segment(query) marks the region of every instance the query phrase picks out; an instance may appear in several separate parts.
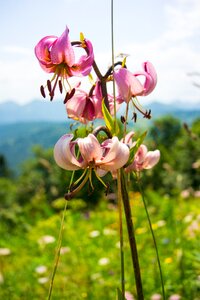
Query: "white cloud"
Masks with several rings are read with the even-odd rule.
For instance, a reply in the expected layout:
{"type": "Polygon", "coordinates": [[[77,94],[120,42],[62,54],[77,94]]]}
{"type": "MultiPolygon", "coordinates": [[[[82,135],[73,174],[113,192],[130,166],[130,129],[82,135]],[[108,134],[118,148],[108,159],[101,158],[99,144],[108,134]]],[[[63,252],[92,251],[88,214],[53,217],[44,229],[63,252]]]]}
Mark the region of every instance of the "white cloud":
{"type": "MultiPolygon", "coordinates": [[[[128,41],[120,45],[119,49],[115,49],[115,53],[123,52],[131,55],[127,60],[128,67],[132,70],[140,68],[143,61],[150,60],[155,66],[158,73],[158,85],[154,92],[145,99],[145,103],[155,99],[166,102],[171,102],[175,99],[177,99],[199,103],[200,95],[200,90],[196,88],[192,85],[193,78],[189,77],[187,74],[194,71],[200,71],[200,44],[199,40],[200,30],[200,0],[170,0],[164,7],[166,25],[161,27],[166,30],[158,33],[156,38],[146,42],[145,35],[143,40],[138,43],[134,40],[133,43],[128,41]]],[[[33,49],[20,47],[16,45],[1,46],[0,67],[0,91],[1,89],[0,101],[7,99],[13,99],[21,103],[29,101],[34,98],[40,98],[39,86],[52,76],[42,71],[33,53],[33,49]]],[[[105,44],[105,53],[99,53],[95,48],[95,55],[100,68],[104,72],[111,62],[111,53],[107,51],[108,47],[105,44]]]]}

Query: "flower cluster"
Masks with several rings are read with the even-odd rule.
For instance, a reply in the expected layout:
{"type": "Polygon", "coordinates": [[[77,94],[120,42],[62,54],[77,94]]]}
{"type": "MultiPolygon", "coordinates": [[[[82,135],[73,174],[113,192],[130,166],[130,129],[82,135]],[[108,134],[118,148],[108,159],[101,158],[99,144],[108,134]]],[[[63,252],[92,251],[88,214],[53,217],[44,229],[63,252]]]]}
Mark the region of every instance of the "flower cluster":
{"type": "MultiPolygon", "coordinates": [[[[142,70],[135,72],[129,71],[126,65],[126,59],[118,61],[111,66],[104,75],[102,75],[95,61],[92,43],[80,33],[80,41],[70,41],[68,28],[67,26],[61,37],[53,36],[47,36],[41,39],[35,48],[35,53],[40,65],[45,72],[53,74],[52,79],[47,81],[46,85],[40,88],[42,96],[46,98],[46,89],[48,92],[51,100],[53,100],[57,86],[61,94],[64,93],[63,100],[68,117],[84,124],[99,118],[105,120],[105,129],[101,129],[107,133],[107,138],[100,142],[97,137],[99,131],[90,132],[88,136],[81,138],[74,138],[74,134],[66,134],[59,139],[54,148],[54,155],[56,163],[62,168],[68,170],[75,170],[84,169],[83,174],[78,182],[78,190],[87,180],[91,178],[91,172],[94,171],[98,179],[104,184],[101,178],[109,171],[114,175],[118,169],[124,168],[126,172],[138,172],[144,169],[152,168],[159,160],[160,154],[159,150],[152,151],[148,151],[146,146],[142,144],[143,138],[132,142],[133,132],[127,134],[126,130],[126,126],[128,115],[129,104],[132,104],[145,118],[151,118],[151,111],[144,110],[138,103],[137,96],[146,96],[154,90],[157,82],[157,75],[152,63],[147,61],[142,64],[142,70]],[[120,141],[118,137],[120,133],[116,115],[117,111],[123,102],[127,106],[126,115],[122,121],[124,128],[123,132],[124,136],[120,141]],[[81,77],[89,76],[91,85],[88,91],[81,87],[81,77]],[[107,84],[114,81],[117,88],[116,93],[108,93],[107,88],[107,84]],[[84,53],[77,59],[75,51],[78,48],[82,49],[84,53]],[[77,78],[77,83],[70,83],[71,76],[77,78]],[[94,81],[91,72],[95,72],[96,78],[94,81]]],[[[74,190],[77,190],[77,183],[75,186],[74,190]]],[[[134,116],[136,122],[136,112],[134,116]]]]}

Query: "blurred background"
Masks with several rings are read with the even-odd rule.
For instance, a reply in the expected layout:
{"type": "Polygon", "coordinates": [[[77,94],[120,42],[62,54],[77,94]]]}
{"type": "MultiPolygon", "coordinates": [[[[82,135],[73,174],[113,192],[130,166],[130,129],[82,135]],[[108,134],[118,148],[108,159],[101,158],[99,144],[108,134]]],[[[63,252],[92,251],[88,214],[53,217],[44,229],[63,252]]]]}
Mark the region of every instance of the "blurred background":
{"type": "MultiPolygon", "coordinates": [[[[101,70],[106,70],[111,60],[110,1],[78,0],[43,1],[23,0],[1,1],[0,78],[0,298],[16,300],[35,299],[43,299],[47,297],[59,232],[62,213],[65,202],[63,198],[70,181],[71,173],[64,171],[57,167],[53,159],[53,147],[60,136],[70,131],[75,131],[84,135],[87,128],[80,127],[67,117],[63,103],[59,96],[52,102],[41,97],[39,88],[50,77],[42,71],[34,55],[34,47],[43,36],[50,35],[60,36],[67,24],[70,30],[70,40],[78,40],[80,31],[93,43],[96,61],[101,70]]],[[[151,109],[152,119],[148,120],[138,117],[137,123],[129,122],[129,129],[135,131],[136,137],[147,130],[148,134],[145,142],[150,150],[158,149],[162,152],[160,162],[151,170],[142,172],[141,181],[158,246],[162,266],[167,298],[190,300],[200,299],[200,103],[200,2],[196,0],[156,0],[126,1],[115,0],[114,5],[115,50],[116,56],[121,53],[127,54],[127,64],[130,70],[139,70],[143,61],[150,60],[154,65],[158,74],[158,84],[154,92],[146,98],[139,99],[144,108],[151,109]]],[[[98,182],[94,180],[95,190],[92,194],[88,186],[68,204],[60,261],[55,279],[52,299],[116,299],[116,289],[120,284],[120,267],[118,226],[118,214],[113,184],[107,197],[98,182]]],[[[132,178],[129,183],[131,205],[135,227],[145,295],[145,299],[151,299],[161,292],[158,267],[152,239],[137,182],[132,178]]],[[[128,244],[125,241],[126,290],[135,296],[136,294],[128,244]]]]}

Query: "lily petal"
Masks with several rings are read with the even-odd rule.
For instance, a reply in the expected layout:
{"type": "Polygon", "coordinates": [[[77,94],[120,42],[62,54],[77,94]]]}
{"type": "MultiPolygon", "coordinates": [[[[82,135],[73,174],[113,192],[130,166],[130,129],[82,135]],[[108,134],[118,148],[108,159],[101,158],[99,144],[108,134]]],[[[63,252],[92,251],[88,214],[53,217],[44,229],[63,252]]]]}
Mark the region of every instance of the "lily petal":
{"type": "Polygon", "coordinates": [[[73,140],[73,135],[71,134],[65,134],[67,135],[63,135],[57,142],[54,148],[54,158],[57,164],[62,168],[68,170],[77,170],[85,167],[86,165],[86,163],[83,159],[81,162],[80,158],[78,161],[77,158],[75,156],[75,152],[74,150],[75,146],[75,142],[71,142],[72,138],[73,140]]]}
{"type": "Polygon", "coordinates": [[[94,56],[92,43],[88,40],[85,40],[84,43],[85,43],[85,47],[84,47],[87,53],[87,55],[83,55],[79,58],[78,62],[74,64],[73,68],[70,70],[72,75],[77,76],[86,76],[90,74],[92,67],[92,65],[94,60],[94,56]]]}
{"type": "Polygon", "coordinates": [[[147,61],[148,62],[144,62],[142,66],[143,66],[144,71],[140,71],[133,74],[136,76],[140,76],[141,75],[145,76],[144,89],[143,96],[146,96],[151,93],[154,89],[157,83],[157,74],[153,65],[151,62],[147,61]]]}
{"type": "Polygon", "coordinates": [[[133,97],[138,95],[142,95],[144,91],[144,87],[143,86],[137,78],[129,71],[125,68],[120,68],[120,69],[114,72],[113,75],[115,80],[118,87],[119,93],[124,99],[124,101],[129,102],[129,100],[133,97]]]}
{"type": "Polygon", "coordinates": [[[158,150],[154,150],[156,151],[149,151],[146,156],[145,159],[145,161],[143,163],[143,168],[145,169],[149,169],[155,166],[158,162],[160,158],[160,151],[158,150]]]}
{"type": "Polygon", "coordinates": [[[102,147],[105,148],[105,154],[101,161],[96,161],[96,165],[99,165],[102,169],[111,171],[116,170],[120,168],[125,165],[125,164],[128,160],[129,156],[129,150],[128,146],[123,143],[119,141],[117,137],[113,137],[112,139],[108,140],[107,139],[105,143],[102,143],[102,147]]]}
{"type": "Polygon", "coordinates": [[[88,164],[95,161],[100,159],[102,156],[103,151],[102,150],[100,145],[97,139],[93,134],[90,134],[86,137],[78,140],[78,144],[82,157],[86,160],[88,164]]]}
{"type": "Polygon", "coordinates": [[[55,64],[59,64],[63,62],[67,64],[70,67],[72,67],[75,61],[75,56],[74,51],[72,47],[71,43],[69,39],[69,30],[67,26],[66,28],[62,35],[58,38],[57,39],[52,46],[50,54],[52,63],[55,64]]]}
{"type": "Polygon", "coordinates": [[[55,66],[52,64],[50,56],[50,52],[49,50],[54,42],[58,39],[57,38],[56,36],[47,36],[43,38],[42,38],[35,47],[34,51],[36,56],[39,61],[40,64],[44,71],[49,72],[47,73],[54,72],[55,70],[55,66]]]}

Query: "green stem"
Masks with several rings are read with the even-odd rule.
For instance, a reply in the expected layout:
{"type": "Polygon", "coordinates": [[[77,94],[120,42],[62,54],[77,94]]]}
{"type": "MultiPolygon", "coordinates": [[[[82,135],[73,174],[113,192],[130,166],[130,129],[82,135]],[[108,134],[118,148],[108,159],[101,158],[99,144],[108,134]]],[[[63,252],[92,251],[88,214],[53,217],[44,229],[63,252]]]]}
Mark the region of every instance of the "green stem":
{"type": "Polygon", "coordinates": [[[150,229],[152,236],[155,249],[156,253],[156,254],[158,265],[160,276],[162,290],[163,300],[165,300],[166,299],[164,286],[164,282],[163,278],[161,265],[159,256],[158,249],[155,236],[153,230],[149,214],[146,203],[144,196],[144,194],[141,187],[140,183],[138,181],[138,185],[140,193],[141,194],[143,203],[147,217],[150,229]]]}
{"type": "Polygon", "coordinates": [[[123,229],[122,210],[122,199],[121,180],[121,174],[119,169],[117,172],[117,195],[118,203],[119,221],[119,226],[120,244],[120,253],[121,271],[121,292],[124,299],[125,299],[125,276],[124,257],[124,252],[123,233],[123,229]]]}
{"type": "MultiPolygon", "coordinates": [[[[115,1],[111,0],[111,37],[112,53],[112,72],[114,72],[114,65],[115,67],[114,62],[114,2],[115,1]]],[[[116,113],[117,115],[116,103],[116,99],[115,84],[114,75],[113,78],[113,90],[114,106],[114,129],[116,133],[117,123],[117,118],[116,113]]]]}
{"type": "Polygon", "coordinates": [[[140,268],[136,242],[134,228],[133,221],[131,213],[131,209],[127,189],[124,171],[122,169],[121,171],[121,185],[122,197],[124,208],[125,215],[126,219],[127,228],[131,253],[132,262],[134,271],[136,286],[138,300],[144,300],[143,290],[141,276],[140,268]]]}
{"type": "Polygon", "coordinates": [[[55,261],[54,266],[51,277],[49,289],[48,296],[47,300],[50,300],[51,298],[53,288],[54,280],[56,273],[60,256],[60,251],[62,243],[62,239],[64,230],[64,223],[66,214],[67,206],[68,202],[66,201],[62,216],[60,228],[59,234],[57,247],[55,257],[55,261]]]}

